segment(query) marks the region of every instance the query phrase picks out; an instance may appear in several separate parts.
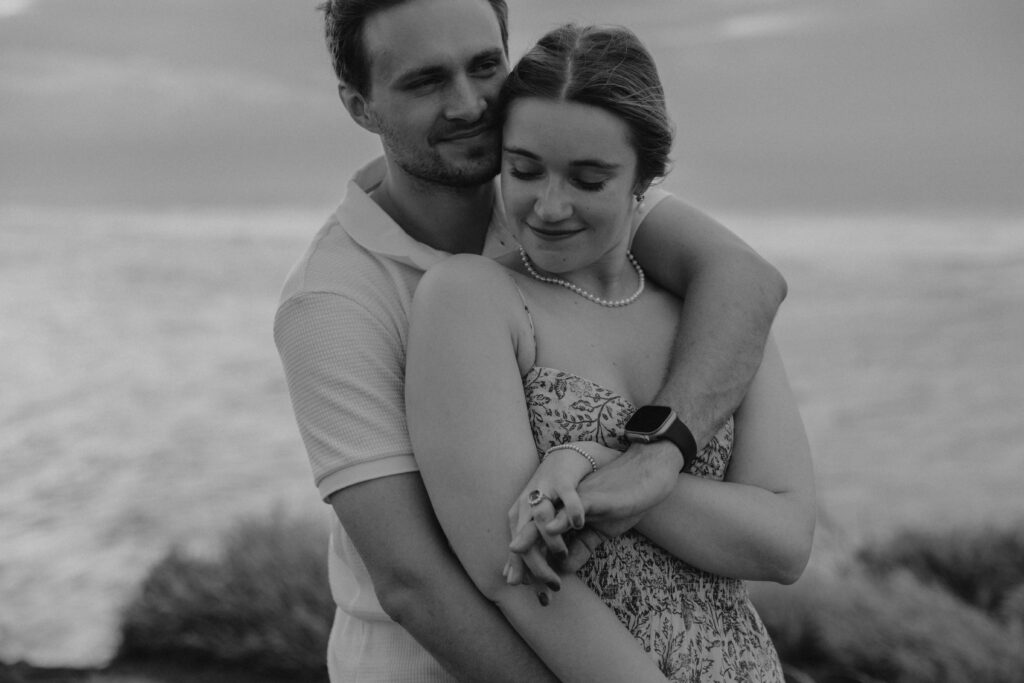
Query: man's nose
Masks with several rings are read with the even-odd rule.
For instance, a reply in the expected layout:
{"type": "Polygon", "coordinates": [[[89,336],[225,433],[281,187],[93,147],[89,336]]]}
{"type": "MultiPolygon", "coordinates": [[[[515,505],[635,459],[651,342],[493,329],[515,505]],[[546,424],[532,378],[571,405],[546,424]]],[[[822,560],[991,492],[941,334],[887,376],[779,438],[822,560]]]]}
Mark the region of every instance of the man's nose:
{"type": "Polygon", "coordinates": [[[462,75],[454,79],[451,87],[445,112],[445,116],[450,119],[467,121],[472,122],[478,120],[483,114],[487,106],[486,98],[484,96],[482,86],[466,75],[462,75]]]}

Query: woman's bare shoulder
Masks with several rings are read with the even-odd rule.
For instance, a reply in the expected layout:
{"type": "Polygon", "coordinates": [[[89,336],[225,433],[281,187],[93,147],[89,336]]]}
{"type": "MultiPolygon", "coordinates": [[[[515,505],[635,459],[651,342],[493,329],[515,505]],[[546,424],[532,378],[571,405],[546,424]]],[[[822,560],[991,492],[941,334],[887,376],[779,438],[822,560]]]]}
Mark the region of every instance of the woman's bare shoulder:
{"type": "Polygon", "coordinates": [[[516,296],[510,271],[502,265],[490,258],[472,254],[456,254],[431,267],[423,277],[416,291],[416,298],[422,300],[439,298],[447,301],[448,305],[465,305],[470,310],[475,310],[504,301],[511,295],[516,296]]]}

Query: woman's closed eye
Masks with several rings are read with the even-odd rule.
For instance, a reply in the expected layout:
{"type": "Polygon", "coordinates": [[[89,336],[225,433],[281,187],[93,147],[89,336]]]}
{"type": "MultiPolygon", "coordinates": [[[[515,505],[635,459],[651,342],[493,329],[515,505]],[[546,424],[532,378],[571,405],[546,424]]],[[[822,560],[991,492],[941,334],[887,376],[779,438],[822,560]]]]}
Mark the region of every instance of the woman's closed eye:
{"type": "Polygon", "coordinates": [[[574,178],[572,181],[576,186],[585,191],[592,192],[597,192],[603,189],[607,183],[607,179],[593,180],[588,180],[581,178],[574,178]]]}
{"type": "Polygon", "coordinates": [[[513,177],[522,180],[534,180],[538,179],[542,176],[542,172],[540,169],[529,167],[522,167],[514,165],[510,165],[509,170],[509,174],[513,177]]]}

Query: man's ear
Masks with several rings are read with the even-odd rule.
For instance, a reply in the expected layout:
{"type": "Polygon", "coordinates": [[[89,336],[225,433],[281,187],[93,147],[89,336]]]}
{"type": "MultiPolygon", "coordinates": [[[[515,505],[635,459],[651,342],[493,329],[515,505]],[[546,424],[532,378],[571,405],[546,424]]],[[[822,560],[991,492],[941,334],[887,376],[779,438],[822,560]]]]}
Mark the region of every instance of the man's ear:
{"type": "Polygon", "coordinates": [[[351,118],[360,126],[372,133],[379,133],[377,127],[369,113],[367,100],[365,96],[353,87],[341,81],[338,85],[338,93],[343,105],[350,115],[351,118]]]}

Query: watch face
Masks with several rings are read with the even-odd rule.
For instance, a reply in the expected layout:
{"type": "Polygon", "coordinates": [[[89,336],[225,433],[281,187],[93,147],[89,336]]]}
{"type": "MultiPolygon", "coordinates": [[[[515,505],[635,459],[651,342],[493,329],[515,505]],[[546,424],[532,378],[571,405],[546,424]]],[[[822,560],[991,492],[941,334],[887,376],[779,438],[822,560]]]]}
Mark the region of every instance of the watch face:
{"type": "Polygon", "coordinates": [[[643,406],[637,410],[625,425],[625,429],[632,432],[647,433],[655,432],[669,419],[673,412],[671,408],[663,406],[643,406]]]}

